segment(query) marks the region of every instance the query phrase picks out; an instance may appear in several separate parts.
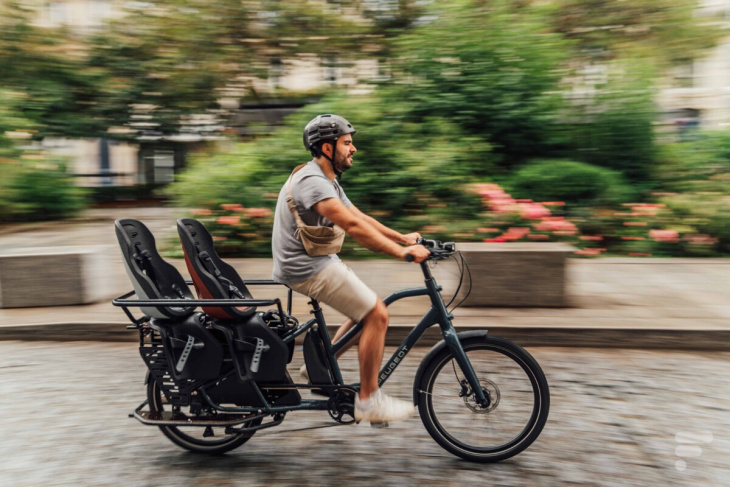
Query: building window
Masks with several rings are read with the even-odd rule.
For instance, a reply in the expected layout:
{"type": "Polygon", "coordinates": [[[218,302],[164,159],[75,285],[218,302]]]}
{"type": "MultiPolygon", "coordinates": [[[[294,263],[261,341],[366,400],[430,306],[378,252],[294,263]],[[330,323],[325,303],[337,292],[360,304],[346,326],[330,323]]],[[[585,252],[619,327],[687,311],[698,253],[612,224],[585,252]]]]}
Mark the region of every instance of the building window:
{"type": "Polygon", "coordinates": [[[175,166],[174,151],[168,150],[155,150],[147,153],[144,157],[144,167],[149,169],[145,171],[146,175],[144,183],[151,184],[164,184],[174,182],[175,166]],[[152,175],[152,182],[148,179],[152,175]]]}

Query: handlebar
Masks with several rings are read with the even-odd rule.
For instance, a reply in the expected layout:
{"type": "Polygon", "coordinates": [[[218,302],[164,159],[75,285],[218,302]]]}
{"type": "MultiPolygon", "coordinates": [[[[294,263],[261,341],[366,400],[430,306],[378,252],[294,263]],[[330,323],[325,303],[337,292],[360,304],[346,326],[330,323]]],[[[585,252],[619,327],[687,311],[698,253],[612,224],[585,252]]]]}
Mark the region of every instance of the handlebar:
{"type": "MultiPolygon", "coordinates": [[[[438,240],[419,238],[416,243],[425,247],[429,250],[431,255],[427,260],[434,260],[446,258],[453,254],[456,250],[455,242],[442,242],[438,240]]],[[[405,259],[408,262],[413,262],[414,258],[410,255],[407,255],[405,259]]]]}

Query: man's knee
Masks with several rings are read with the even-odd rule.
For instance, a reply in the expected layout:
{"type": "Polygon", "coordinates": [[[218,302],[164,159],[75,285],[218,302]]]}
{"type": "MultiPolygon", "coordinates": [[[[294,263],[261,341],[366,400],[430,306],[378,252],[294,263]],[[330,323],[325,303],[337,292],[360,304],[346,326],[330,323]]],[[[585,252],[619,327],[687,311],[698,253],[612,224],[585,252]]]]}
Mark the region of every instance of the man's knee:
{"type": "Polygon", "coordinates": [[[389,315],[387,307],[382,300],[378,299],[375,305],[371,311],[367,314],[364,320],[365,325],[375,326],[385,328],[387,328],[388,323],[389,319],[389,315]]]}

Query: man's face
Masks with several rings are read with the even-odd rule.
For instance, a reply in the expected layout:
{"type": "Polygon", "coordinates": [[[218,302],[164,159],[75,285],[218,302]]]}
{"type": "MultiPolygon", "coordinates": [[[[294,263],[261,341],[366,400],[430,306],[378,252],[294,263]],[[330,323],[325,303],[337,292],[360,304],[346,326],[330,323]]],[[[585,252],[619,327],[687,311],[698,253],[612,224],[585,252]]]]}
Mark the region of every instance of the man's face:
{"type": "Polygon", "coordinates": [[[352,167],[353,157],[357,150],[353,143],[352,134],[346,134],[338,139],[336,148],[336,152],[333,164],[339,173],[343,173],[348,169],[352,167]]]}

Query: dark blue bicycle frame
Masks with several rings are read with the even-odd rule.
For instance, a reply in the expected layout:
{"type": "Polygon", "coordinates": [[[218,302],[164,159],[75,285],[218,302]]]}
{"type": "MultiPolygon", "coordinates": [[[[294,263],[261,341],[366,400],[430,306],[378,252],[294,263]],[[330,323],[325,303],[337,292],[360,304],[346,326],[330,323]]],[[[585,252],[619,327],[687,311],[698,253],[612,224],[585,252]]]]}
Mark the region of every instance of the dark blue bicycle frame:
{"type": "MultiPolygon", "coordinates": [[[[425,280],[425,287],[407,289],[395,292],[385,298],[384,303],[388,306],[394,302],[405,298],[421,296],[429,296],[431,300],[431,307],[400,345],[389,360],[379,372],[378,385],[382,386],[420,338],[427,329],[436,324],[440,326],[443,338],[446,344],[452,352],[472,390],[475,394],[479,402],[486,402],[486,398],[478,379],[459,340],[452,322],[453,316],[447,309],[440,292],[442,288],[436,282],[428,266],[427,260],[420,264],[425,280]]],[[[314,318],[298,328],[291,335],[284,337],[284,342],[290,342],[316,324],[320,325],[317,330],[325,347],[331,370],[337,385],[345,385],[336,358],[336,354],[362,331],[363,326],[362,322],[356,323],[337,343],[332,344],[321,308],[316,301],[312,299],[314,318]]]]}

